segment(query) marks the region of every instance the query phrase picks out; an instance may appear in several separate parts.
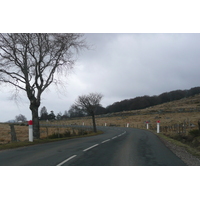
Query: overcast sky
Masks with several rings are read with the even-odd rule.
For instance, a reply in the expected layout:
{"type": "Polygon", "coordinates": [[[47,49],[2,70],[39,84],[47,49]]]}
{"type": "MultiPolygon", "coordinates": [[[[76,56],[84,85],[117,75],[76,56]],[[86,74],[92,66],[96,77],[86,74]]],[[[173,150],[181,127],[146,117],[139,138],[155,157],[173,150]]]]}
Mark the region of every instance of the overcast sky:
{"type": "MultiPolygon", "coordinates": [[[[142,34],[134,34],[130,33],[126,34],[117,34],[113,33],[109,34],[104,34],[93,33],[85,34],[86,42],[91,46],[89,50],[82,51],[79,55],[73,70],[67,78],[66,76],[67,84],[65,90],[61,87],[59,92],[55,87],[51,86],[48,91],[43,94],[40,109],[45,105],[49,113],[52,109],[55,114],[69,109],[79,95],[86,94],[93,92],[101,92],[104,96],[101,103],[105,107],[117,101],[119,101],[145,95],[158,95],[164,92],[180,89],[189,89],[192,87],[200,86],[199,80],[200,68],[200,34],[150,34],[146,33],[142,34]]],[[[1,105],[0,110],[0,121],[2,122],[14,119],[16,115],[22,114],[26,116],[29,121],[31,118],[31,113],[29,109],[29,104],[25,94],[20,93],[21,100],[17,103],[9,98],[12,96],[12,88],[0,88],[0,101],[1,105]]]]}

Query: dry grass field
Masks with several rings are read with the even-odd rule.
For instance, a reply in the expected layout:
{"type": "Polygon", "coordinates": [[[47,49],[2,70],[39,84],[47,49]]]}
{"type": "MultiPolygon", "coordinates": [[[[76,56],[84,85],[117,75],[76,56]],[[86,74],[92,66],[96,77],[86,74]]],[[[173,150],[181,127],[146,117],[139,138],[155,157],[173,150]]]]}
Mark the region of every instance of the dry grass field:
{"type": "MultiPolygon", "coordinates": [[[[198,128],[198,123],[197,123],[200,118],[200,95],[196,95],[196,96],[183,99],[155,106],[140,110],[128,111],[117,113],[112,113],[100,116],[96,116],[96,122],[98,126],[117,126],[126,127],[128,122],[129,127],[141,128],[146,129],[146,121],[149,121],[149,128],[152,130],[156,130],[156,125],[158,120],[160,120],[161,132],[167,131],[168,132],[173,131],[177,132],[177,130],[170,130],[177,125],[181,125],[185,127],[186,135],[190,129],[198,128]]],[[[41,124],[46,125],[44,124],[67,125],[75,124],[80,125],[92,125],[91,117],[84,117],[82,118],[77,118],[65,120],[50,122],[41,122],[41,124]]],[[[78,134],[78,129],[67,128],[59,127],[47,127],[43,126],[45,127],[41,127],[41,138],[46,138],[46,137],[55,133],[62,133],[67,131],[74,135],[78,134]]],[[[6,143],[10,142],[11,138],[10,129],[9,124],[1,123],[0,126],[0,143],[6,143]]],[[[28,140],[28,126],[23,126],[15,125],[15,129],[18,141],[24,141],[28,140]]]]}
{"type": "MultiPolygon", "coordinates": [[[[66,127],[42,127],[40,128],[41,134],[41,139],[47,138],[49,136],[55,134],[59,134],[68,133],[72,136],[79,135],[82,130],[81,129],[66,127]]],[[[9,124],[5,123],[1,123],[0,126],[0,144],[3,144],[11,142],[11,136],[10,132],[11,132],[9,124]]],[[[27,126],[14,125],[17,138],[18,141],[27,141],[29,140],[28,136],[29,132],[29,127],[27,126]]],[[[87,131],[88,132],[90,132],[89,128],[87,131]]],[[[53,124],[52,122],[51,124],[53,124]]],[[[58,124],[57,122],[56,124],[58,124]]]]}
{"type": "MultiPolygon", "coordinates": [[[[1,144],[10,142],[11,140],[11,136],[10,132],[11,132],[9,124],[5,123],[1,123],[0,126],[0,142],[1,144]]],[[[28,126],[15,126],[15,129],[17,137],[18,140],[23,141],[28,140],[28,126]]]]}

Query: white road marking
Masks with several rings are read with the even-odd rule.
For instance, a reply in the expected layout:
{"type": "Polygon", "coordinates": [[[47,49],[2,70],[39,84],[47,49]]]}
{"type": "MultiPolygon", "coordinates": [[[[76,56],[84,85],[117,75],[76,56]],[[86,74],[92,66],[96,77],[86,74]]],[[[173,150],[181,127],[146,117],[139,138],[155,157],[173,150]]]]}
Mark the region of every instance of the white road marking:
{"type": "Polygon", "coordinates": [[[99,145],[100,144],[96,144],[88,148],[83,150],[84,151],[86,151],[99,145]]]}
{"type": "Polygon", "coordinates": [[[57,166],[60,166],[67,162],[73,158],[77,156],[78,155],[74,155],[69,158],[58,164],[57,166]]]}
{"type": "MultiPolygon", "coordinates": [[[[70,157],[57,165],[58,166],[60,166],[72,159],[78,155],[74,155],[70,157]]],[[[83,150],[84,151],[88,151],[88,150],[93,148],[99,145],[100,144],[96,144],[88,148],[83,150]]],[[[126,133],[126,131],[124,132],[119,135],[112,138],[113,139],[114,139],[121,136],[126,133]]],[[[108,139],[102,142],[100,143],[104,143],[110,141],[110,139],[108,139]]]]}
{"type": "Polygon", "coordinates": [[[110,141],[110,139],[108,139],[102,142],[103,143],[110,141]]]}

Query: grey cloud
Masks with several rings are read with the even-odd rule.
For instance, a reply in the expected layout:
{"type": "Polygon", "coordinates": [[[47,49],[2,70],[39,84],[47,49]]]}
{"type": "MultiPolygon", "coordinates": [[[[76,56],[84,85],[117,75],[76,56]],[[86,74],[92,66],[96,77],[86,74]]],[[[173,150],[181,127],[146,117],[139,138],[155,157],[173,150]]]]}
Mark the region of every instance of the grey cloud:
{"type": "MultiPolygon", "coordinates": [[[[200,34],[129,34],[85,34],[86,40],[91,46],[91,50],[86,50],[80,53],[78,60],[74,67],[74,72],[69,77],[66,87],[66,95],[58,97],[54,87],[51,87],[49,92],[43,95],[42,106],[47,105],[48,111],[52,110],[56,113],[66,111],[78,96],[84,94],[91,92],[99,92],[103,93],[104,97],[102,101],[103,106],[128,98],[133,98],[137,96],[150,95],[157,95],[164,92],[179,89],[188,89],[192,87],[199,86],[200,62],[200,34]]],[[[0,121],[4,118],[1,116],[0,121]]],[[[5,105],[9,106],[9,102],[5,105]]],[[[29,112],[27,107],[27,114],[29,112]]]]}

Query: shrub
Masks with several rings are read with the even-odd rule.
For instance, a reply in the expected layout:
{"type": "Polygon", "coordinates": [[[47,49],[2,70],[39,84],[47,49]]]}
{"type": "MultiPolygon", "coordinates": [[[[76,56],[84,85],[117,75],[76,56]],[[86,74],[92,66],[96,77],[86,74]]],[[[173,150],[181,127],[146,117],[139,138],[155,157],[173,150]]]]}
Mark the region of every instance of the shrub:
{"type": "Polygon", "coordinates": [[[66,131],[66,132],[62,134],[60,133],[53,133],[53,134],[48,136],[49,139],[54,139],[59,138],[70,137],[71,136],[70,131],[66,131]]]}
{"type": "Polygon", "coordinates": [[[78,135],[87,135],[89,133],[85,130],[81,129],[78,130],[78,135]]]}
{"type": "Polygon", "coordinates": [[[65,137],[70,137],[71,135],[70,131],[64,131],[66,132],[62,135],[65,137]]]}
{"type": "Polygon", "coordinates": [[[48,136],[49,139],[52,139],[59,138],[57,133],[55,133],[53,134],[48,136]]]}
{"type": "Polygon", "coordinates": [[[193,136],[194,137],[200,136],[200,131],[198,129],[194,129],[194,130],[189,131],[189,134],[193,136]]]}

